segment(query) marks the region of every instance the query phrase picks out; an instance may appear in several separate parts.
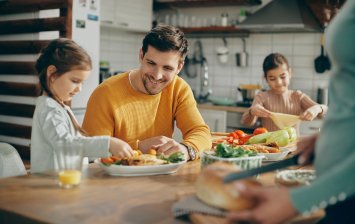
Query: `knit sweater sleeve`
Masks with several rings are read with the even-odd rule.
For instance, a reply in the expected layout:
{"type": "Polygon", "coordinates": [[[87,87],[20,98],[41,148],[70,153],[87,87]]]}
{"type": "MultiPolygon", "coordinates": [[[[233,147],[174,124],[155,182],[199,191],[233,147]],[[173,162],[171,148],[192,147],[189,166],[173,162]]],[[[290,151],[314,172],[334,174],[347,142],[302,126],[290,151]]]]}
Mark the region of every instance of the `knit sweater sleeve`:
{"type": "Polygon", "coordinates": [[[247,126],[253,126],[256,122],[258,118],[258,117],[253,115],[250,113],[252,108],[258,105],[264,106],[263,105],[262,100],[262,96],[260,93],[256,95],[253,101],[252,105],[247,111],[243,113],[241,120],[241,123],[247,126]]]}
{"type": "Polygon", "coordinates": [[[96,88],[90,97],[87,106],[83,123],[83,128],[90,136],[101,135],[105,135],[114,136],[114,122],[112,114],[112,105],[110,101],[112,97],[108,97],[110,93],[108,93],[109,90],[107,86],[101,85],[96,88]]]}
{"type": "Polygon", "coordinates": [[[208,127],[204,121],[199,111],[191,89],[183,80],[181,83],[181,89],[176,100],[177,106],[175,116],[177,126],[181,131],[183,135],[183,143],[188,144],[198,150],[205,150],[211,148],[211,138],[210,131],[208,127]]]}
{"type": "Polygon", "coordinates": [[[311,107],[315,105],[317,105],[321,108],[321,112],[317,115],[319,119],[320,118],[323,118],[325,115],[327,111],[328,107],[325,105],[318,104],[312,100],[309,96],[299,91],[296,91],[296,94],[298,94],[300,98],[301,106],[304,111],[311,107]]]}
{"type": "Polygon", "coordinates": [[[350,155],[344,158],[344,161],[333,168],[328,170],[326,173],[318,178],[309,186],[302,187],[293,189],[291,192],[291,199],[296,209],[300,212],[305,214],[310,213],[334,204],[340,201],[344,200],[348,197],[354,196],[355,192],[355,182],[353,179],[353,174],[355,171],[354,160],[355,162],[355,152],[350,155]]]}

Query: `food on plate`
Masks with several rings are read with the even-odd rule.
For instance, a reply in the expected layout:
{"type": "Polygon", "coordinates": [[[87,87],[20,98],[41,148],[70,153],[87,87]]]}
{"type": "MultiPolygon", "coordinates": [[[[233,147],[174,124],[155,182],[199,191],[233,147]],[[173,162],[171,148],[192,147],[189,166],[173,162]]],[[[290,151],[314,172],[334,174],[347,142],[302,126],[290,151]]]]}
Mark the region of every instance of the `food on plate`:
{"type": "Polygon", "coordinates": [[[201,166],[203,167],[209,164],[220,161],[226,162],[232,164],[236,166],[240,169],[245,170],[260,167],[262,163],[263,156],[257,155],[257,152],[250,150],[244,149],[239,146],[234,147],[226,144],[218,144],[215,150],[206,150],[202,152],[201,159],[201,166]]]}
{"type": "Polygon", "coordinates": [[[269,132],[257,135],[251,137],[247,143],[250,144],[266,143],[270,143],[275,142],[278,146],[283,147],[295,142],[297,140],[297,136],[296,131],[293,127],[286,127],[284,129],[272,132],[269,132]]]}
{"type": "MultiPolygon", "coordinates": [[[[266,146],[277,148],[280,147],[284,147],[296,142],[297,138],[296,130],[292,127],[287,127],[281,130],[270,132],[268,132],[265,128],[262,127],[254,129],[252,136],[238,129],[228,134],[227,137],[217,137],[215,136],[212,140],[212,148],[215,148],[219,144],[224,143],[233,146],[255,145],[259,144],[266,146]],[[269,145],[264,145],[265,144],[274,144],[273,146],[269,145]]],[[[270,152],[281,152],[278,150],[274,149],[272,150],[267,150],[270,152]]],[[[262,153],[266,153],[265,149],[262,153]]],[[[261,147],[255,146],[259,149],[261,147]]],[[[261,152],[263,151],[258,151],[261,152]]]]}
{"type": "Polygon", "coordinates": [[[234,157],[232,158],[240,157],[244,157],[255,156],[257,153],[255,151],[242,148],[241,146],[235,147],[230,146],[225,144],[221,144],[217,145],[214,155],[218,157],[227,158],[229,158],[234,157]]]}
{"type": "Polygon", "coordinates": [[[253,134],[254,136],[257,135],[265,133],[269,132],[268,131],[267,129],[263,127],[259,127],[259,128],[254,129],[253,134]]]}
{"type": "Polygon", "coordinates": [[[289,136],[290,143],[292,143],[296,141],[297,139],[297,133],[295,128],[291,127],[287,127],[282,130],[286,130],[288,132],[289,136]]]}
{"type": "Polygon", "coordinates": [[[307,185],[311,183],[316,177],[315,171],[313,170],[285,170],[278,172],[275,177],[275,181],[277,184],[294,187],[293,186],[307,185]]]}
{"type": "Polygon", "coordinates": [[[248,143],[251,144],[265,143],[267,139],[271,134],[273,132],[266,132],[268,133],[259,134],[252,137],[248,140],[248,143]]]}
{"type": "Polygon", "coordinates": [[[244,145],[239,146],[244,149],[253,151],[259,153],[277,153],[281,152],[276,143],[272,142],[273,143],[265,144],[258,144],[244,145]]]}
{"type": "MultiPolygon", "coordinates": [[[[196,182],[196,193],[198,198],[203,202],[211,206],[223,209],[235,211],[240,210],[248,209],[254,206],[255,202],[251,199],[240,196],[238,192],[235,187],[233,187],[234,182],[229,183],[227,184],[223,183],[223,177],[232,172],[236,172],[241,171],[232,165],[222,162],[217,162],[207,166],[203,168],[196,182]]],[[[260,186],[261,184],[257,181],[253,179],[238,180],[246,186],[260,186]]]]}
{"type": "Polygon", "coordinates": [[[270,136],[267,138],[266,143],[275,142],[280,146],[282,147],[288,145],[290,141],[289,139],[289,135],[287,131],[285,130],[277,130],[279,131],[272,132],[270,136]]]}
{"type": "Polygon", "coordinates": [[[160,165],[172,163],[176,163],[184,161],[184,157],[183,153],[179,152],[174,153],[168,156],[164,156],[163,154],[157,156],[157,155],[152,154],[153,152],[152,150],[151,154],[143,154],[135,153],[134,156],[130,157],[120,158],[122,157],[113,156],[106,158],[102,158],[100,159],[101,163],[108,166],[111,165],[115,165],[136,166],[143,166],[156,165],[160,165]]]}

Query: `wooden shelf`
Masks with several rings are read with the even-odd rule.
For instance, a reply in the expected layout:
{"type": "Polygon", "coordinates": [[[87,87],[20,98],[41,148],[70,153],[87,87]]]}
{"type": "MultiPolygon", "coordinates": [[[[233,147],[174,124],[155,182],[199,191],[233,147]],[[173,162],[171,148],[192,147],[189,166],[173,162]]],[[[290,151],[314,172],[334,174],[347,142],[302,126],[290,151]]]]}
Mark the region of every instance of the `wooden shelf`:
{"type": "Polygon", "coordinates": [[[167,8],[174,7],[182,7],[180,8],[187,7],[206,7],[225,6],[248,6],[259,5],[263,2],[260,0],[177,0],[173,1],[161,0],[154,0],[154,10],[157,9],[167,8]]]}
{"type": "Polygon", "coordinates": [[[194,37],[218,37],[225,36],[244,37],[248,37],[250,32],[248,30],[237,28],[239,27],[231,26],[222,27],[220,26],[212,26],[208,27],[192,27],[186,28],[182,27],[180,28],[187,36],[194,37]]]}

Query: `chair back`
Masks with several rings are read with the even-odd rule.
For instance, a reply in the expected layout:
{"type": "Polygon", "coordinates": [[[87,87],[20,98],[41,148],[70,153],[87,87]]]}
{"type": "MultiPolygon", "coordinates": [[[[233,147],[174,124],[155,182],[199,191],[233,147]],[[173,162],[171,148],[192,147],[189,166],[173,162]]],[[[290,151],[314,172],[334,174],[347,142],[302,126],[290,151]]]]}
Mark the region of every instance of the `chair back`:
{"type": "Polygon", "coordinates": [[[23,162],[20,156],[17,151],[14,147],[7,143],[1,143],[0,141],[0,178],[9,177],[13,176],[26,175],[27,173],[23,162]]]}

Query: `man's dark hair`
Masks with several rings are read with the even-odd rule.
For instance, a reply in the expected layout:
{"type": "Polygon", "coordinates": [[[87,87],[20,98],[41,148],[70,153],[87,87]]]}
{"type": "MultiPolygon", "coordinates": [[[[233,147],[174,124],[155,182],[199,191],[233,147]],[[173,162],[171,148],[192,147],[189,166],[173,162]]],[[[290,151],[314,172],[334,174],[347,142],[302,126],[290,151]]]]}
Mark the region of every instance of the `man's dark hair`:
{"type": "Polygon", "coordinates": [[[179,29],[175,27],[168,25],[160,24],[155,27],[149,32],[147,34],[143,40],[143,47],[142,45],[143,57],[148,50],[148,46],[151,46],[162,52],[172,51],[176,51],[180,52],[181,60],[184,61],[186,55],[188,50],[188,44],[187,40],[184,36],[184,33],[179,29]]]}
{"type": "Polygon", "coordinates": [[[287,69],[289,68],[289,64],[288,61],[285,56],[279,53],[271,53],[264,59],[263,66],[264,77],[267,78],[267,72],[270,70],[274,69],[283,64],[285,64],[287,65],[287,69]]]}

